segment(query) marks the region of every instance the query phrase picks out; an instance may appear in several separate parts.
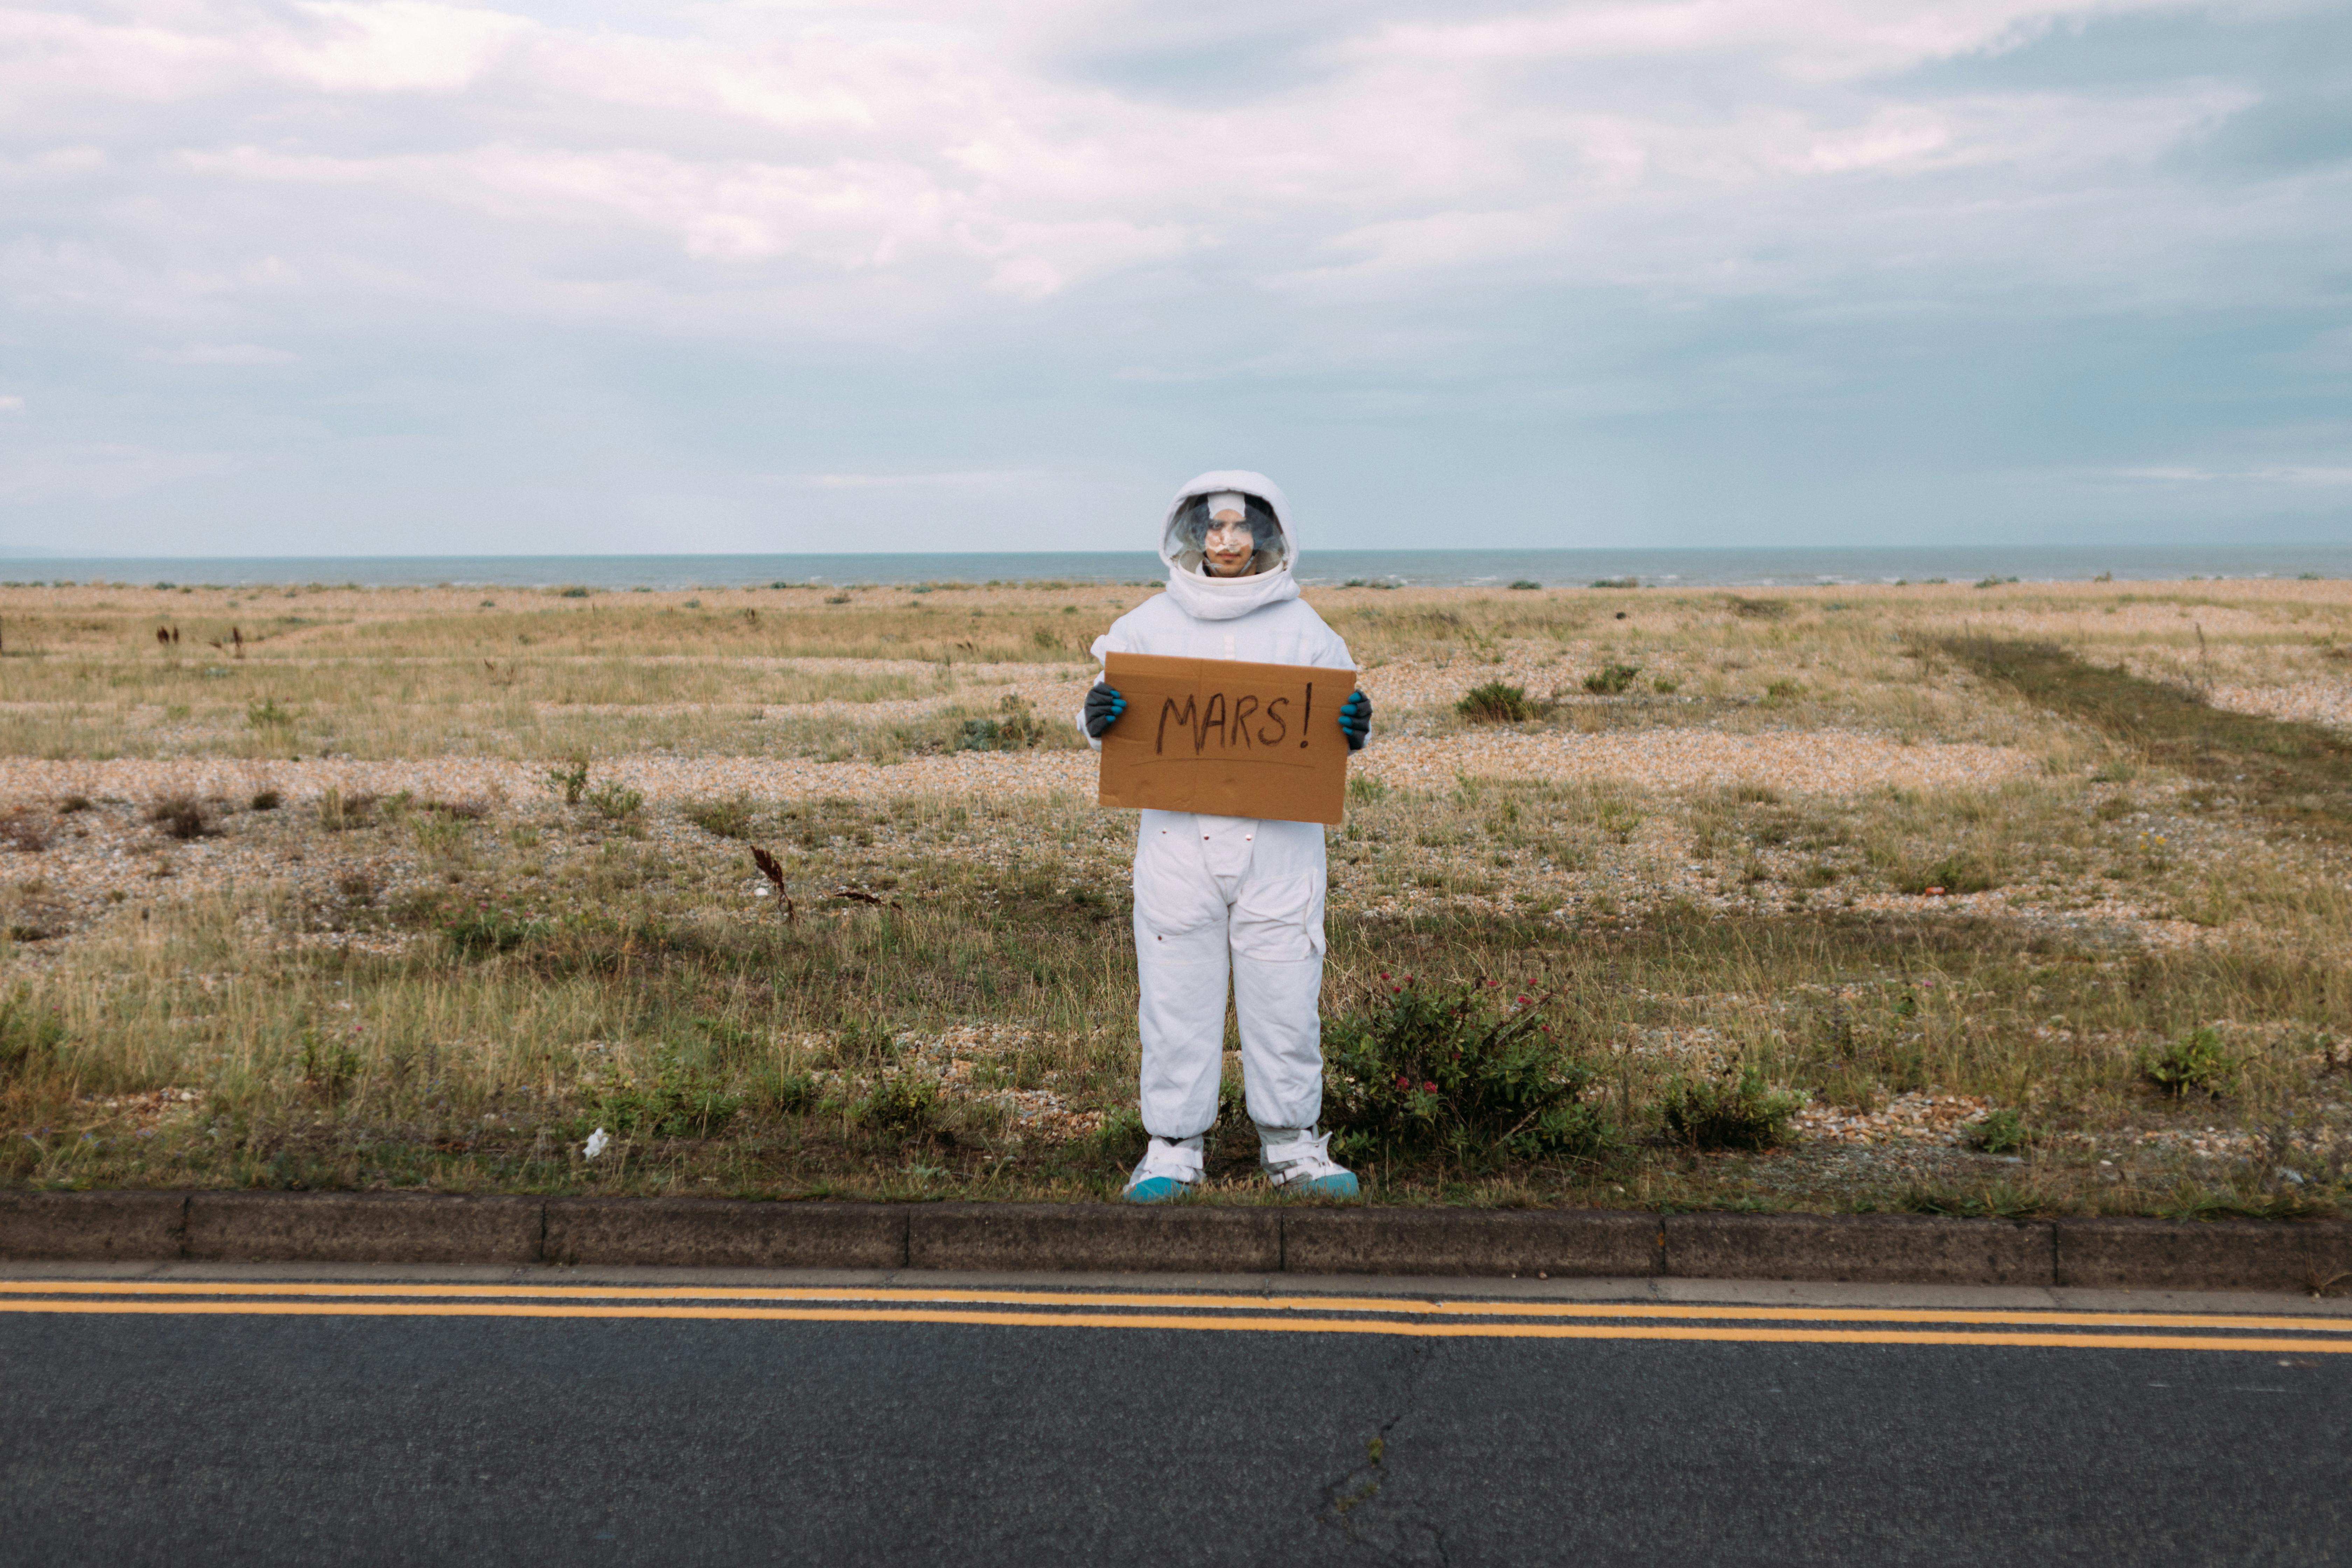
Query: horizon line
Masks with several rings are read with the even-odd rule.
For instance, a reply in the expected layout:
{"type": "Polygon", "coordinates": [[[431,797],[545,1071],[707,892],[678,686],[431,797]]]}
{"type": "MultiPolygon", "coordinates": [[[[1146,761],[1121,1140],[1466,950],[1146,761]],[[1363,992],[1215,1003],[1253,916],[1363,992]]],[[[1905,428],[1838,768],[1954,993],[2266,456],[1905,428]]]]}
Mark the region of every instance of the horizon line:
{"type": "MultiPolygon", "coordinates": [[[[995,551],[954,550],[606,552],[452,552],[383,553],[305,552],[204,554],[42,552],[23,553],[0,545],[0,562],[23,563],[337,561],[352,563],[435,561],[825,560],[940,556],[983,559],[1050,556],[1159,557],[1148,549],[995,551]]],[[[1397,555],[1697,553],[1702,552],[1896,552],[1948,551],[2032,552],[2294,549],[2352,550],[2352,540],[2212,540],[2182,542],[2044,543],[1591,545],[1472,545],[1440,548],[1381,546],[1325,546],[1301,555],[1364,554],[1397,555]]]]}

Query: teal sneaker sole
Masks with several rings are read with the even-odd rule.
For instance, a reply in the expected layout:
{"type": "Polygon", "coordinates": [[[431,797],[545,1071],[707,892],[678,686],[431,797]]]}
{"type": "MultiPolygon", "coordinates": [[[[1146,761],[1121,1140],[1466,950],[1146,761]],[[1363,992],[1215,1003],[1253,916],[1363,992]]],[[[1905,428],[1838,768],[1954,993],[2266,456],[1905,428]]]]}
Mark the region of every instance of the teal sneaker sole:
{"type": "Polygon", "coordinates": [[[1354,1198],[1360,1195],[1359,1179],[1351,1173],[1343,1172],[1315,1178],[1282,1190],[1306,1195],[1328,1198],[1354,1198]]]}
{"type": "Polygon", "coordinates": [[[1167,1177],[1150,1177],[1135,1183],[1123,1193],[1124,1201],[1138,1204],[1157,1204],[1170,1202],[1182,1195],[1187,1190],[1187,1184],[1167,1177]]]}

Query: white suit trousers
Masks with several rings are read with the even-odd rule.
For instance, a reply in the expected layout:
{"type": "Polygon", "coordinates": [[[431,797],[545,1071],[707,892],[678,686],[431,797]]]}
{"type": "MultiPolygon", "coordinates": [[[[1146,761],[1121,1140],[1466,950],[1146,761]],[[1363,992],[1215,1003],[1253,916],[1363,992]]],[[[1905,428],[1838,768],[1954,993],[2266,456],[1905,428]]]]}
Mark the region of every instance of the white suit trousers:
{"type": "Polygon", "coordinates": [[[1134,925],[1140,987],[1141,1113],[1148,1132],[1174,1141],[1206,1131],[1215,1121],[1230,972],[1238,1020],[1248,1113],[1256,1124],[1311,1128],[1319,1117],[1322,1085],[1319,1011],[1326,872],[1322,830],[1316,825],[1148,811],[1143,814],[1134,872],[1134,925]]]}

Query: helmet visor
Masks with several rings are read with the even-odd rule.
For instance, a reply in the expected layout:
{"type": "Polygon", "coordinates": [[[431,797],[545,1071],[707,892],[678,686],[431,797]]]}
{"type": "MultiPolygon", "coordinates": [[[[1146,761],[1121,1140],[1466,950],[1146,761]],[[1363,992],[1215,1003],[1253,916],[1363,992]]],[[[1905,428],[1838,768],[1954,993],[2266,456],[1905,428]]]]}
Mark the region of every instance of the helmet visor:
{"type": "MultiPolygon", "coordinates": [[[[1170,523],[1165,543],[1168,555],[1183,570],[1202,573],[1207,536],[1217,525],[1212,516],[1209,495],[1189,498],[1170,523]]],[[[1244,495],[1244,521],[1254,541],[1254,552],[1245,575],[1276,570],[1288,558],[1287,538],[1271,508],[1259,497],[1244,495]]],[[[1230,497],[1221,495],[1215,499],[1230,503],[1230,497]]]]}

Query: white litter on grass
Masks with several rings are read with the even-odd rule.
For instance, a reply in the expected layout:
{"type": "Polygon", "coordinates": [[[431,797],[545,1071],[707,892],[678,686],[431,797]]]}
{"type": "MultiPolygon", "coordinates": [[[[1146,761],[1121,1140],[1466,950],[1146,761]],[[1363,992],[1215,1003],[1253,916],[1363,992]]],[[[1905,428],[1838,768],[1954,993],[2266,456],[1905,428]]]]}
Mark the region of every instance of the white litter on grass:
{"type": "Polygon", "coordinates": [[[583,1158],[593,1159],[599,1156],[610,1143],[610,1136],[604,1129],[598,1127],[592,1131],[583,1147],[583,1158]]]}

